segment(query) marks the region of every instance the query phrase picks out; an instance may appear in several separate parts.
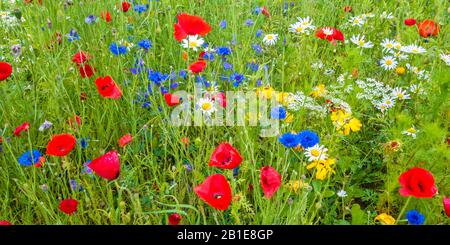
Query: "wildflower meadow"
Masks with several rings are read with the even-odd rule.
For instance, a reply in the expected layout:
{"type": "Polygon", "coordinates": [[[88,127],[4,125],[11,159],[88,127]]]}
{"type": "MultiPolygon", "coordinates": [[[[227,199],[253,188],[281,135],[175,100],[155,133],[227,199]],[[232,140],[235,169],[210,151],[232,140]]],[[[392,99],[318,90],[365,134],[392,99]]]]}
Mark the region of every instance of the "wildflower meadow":
{"type": "Polygon", "coordinates": [[[36,224],[141,224],[173,225],[218,224],[395,225],[450,224],[450,137],[449,130],[450,110],[449,95],[450,73],[450,3],[444,0],[415,1],[351,0],[334,1],[238,0],[0,0],[0,223],[5,225],[36,224]]]}

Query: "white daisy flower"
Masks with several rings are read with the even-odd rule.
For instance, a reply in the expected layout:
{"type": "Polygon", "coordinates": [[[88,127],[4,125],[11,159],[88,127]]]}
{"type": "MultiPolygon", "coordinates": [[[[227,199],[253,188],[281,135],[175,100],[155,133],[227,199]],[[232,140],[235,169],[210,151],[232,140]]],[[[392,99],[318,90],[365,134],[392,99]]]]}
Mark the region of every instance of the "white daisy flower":
{"type": "Polygon", "coordinates": [[[334,35],[333,34],[333,29],[332,29],[328,27],[323,27],[325,28],[322,28],[323,33],[328,36],[334,35]]]}
{"type": "Polygon", "coordinates": [[[385,10],[380,16],[380,18],[389,19],[393,19],[394,17],[391,12],[389,13],[388,14],[385,10]]]}
{"type": "Polygon", "coordinates": [[[275,45],[276,41],[277,43],[278,38],[278,34],[268,34],[264,36],[263,41],[265,44],[270,46],[275,45]]]}
{"type": "Polygon", "coordinates": [[[448,54],[441,53],[440,56],[441,60],[445,62],[447,66],[450,66],[450,53],[448,54]]]}
{"type": "Polygon", "coordinates": [[[415,139],[416,138],[416,134],[420,131],[418,130],[413,126],[412,127],[408,129],[403,131],[402,133],[406,135],[411,136],[415,139]]]}
{"type": "Polygon", "coordinates": [[[204,41],[203,39],[198,37],[198,35],[193,35],[195,36],[189,35],[184,39],[182,40],[182,44],[181,44],[183,48],[190,49],[194,49],[192,50],[196,51],[203,45],[204,41]]]}
{"type": "Polygon", "coordinates": [[[382,49],[386,51],[388,50],[392,50],[398,42],[394,41],[396,40],[392,40],[390,39],[386,38],[381,42],[381,46],[384,48],[382,49]]]}
{"type": "Polygon", "coordinates": [[[200,98],[197,103],[198,108],[205,114],[209,116],[218,109],[215,108],[214,102],[209,98],[200,98]]]}
{"type": "Polygon", "coordinates": [[[308,161],[313,162],[311,161],[315,161],[326,160],[328,157],[327,152],[328,150],[325,146],[317,144],[315,146],[307,148],[304,153],[307,158],[308,156],[308,161]]]}
{"type": "Polygon", "coordinates": [[[408,46],[401,47],[400,51],[407,53],[418,54],[425,53],[426,51],[426,49],[420,46],[414,45],[406,45],[408,46]]]}
{"type": "Polygon", "coordinates": [[[368,41],[365,41],[365,35],[360,36],[359,33],[357,36],[353,35],[350,40],[359,47],[362,48],[372,48],[374,46],[372,42],[368,41]]]}
{"type": "Polygon", "coordinates": [[[350,22],[352,26],[356,26],[361,27],[364,25],[365,21],[365,19],[359,16],[353,16],[355,17],[351,17],[349,21],[350,22]]]}
{"type": "Polygon", "coordinates": [[[392,56],[384,56],[380,61],[381,66],[386,70],[391,70],[397,67],[397,63],[396,59],[392,56]]]}
{"type": "Polygon", "coordinates": [[[409,91],[412,93],[417,94],[424,94],[424,91],[421,85],[419,84],[413,84],[409,87],[409,91]]]}
{"type": "Polygon", "coordinates": [[[411,65],[408,63],[407,62],[406,66],[408,69],[409,70],[415,74],[418,75],[420,72],[419,68],[411,65]]]}
{"type": "Polygon", "coordinates": [[[403,89],[399,87],[392,89],[392,96],[393,96],[399,100],[403,100],[410,99],[410,95],[409,94],[408,95],[406,91],[402,90],[403,89]]]}
{"type": "Polygon", "coordinates": [[[346,191],[341,189],[342,190],[340,190],[336,193],[338,197],[339,197],[343,198],[347,196],[347,192],[346,191]]]}
{"type": "Polygon", "coordinates": [[[390,52],[394,55],[394,57],[400,60],[406,60],[408,57],[408,55],[401,52],[392,52],[394,51],[390,52]]]}

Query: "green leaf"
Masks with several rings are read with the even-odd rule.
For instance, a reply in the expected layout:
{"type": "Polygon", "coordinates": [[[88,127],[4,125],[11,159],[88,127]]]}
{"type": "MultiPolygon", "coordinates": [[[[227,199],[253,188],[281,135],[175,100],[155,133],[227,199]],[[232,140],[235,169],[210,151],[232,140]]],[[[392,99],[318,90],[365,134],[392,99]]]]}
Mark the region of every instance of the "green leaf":
{"type": "Polygon", "coordinates": [[[365,224],[365,215],[364,211],[362,211],[359,204],[353,204],[352,209],[351,207],[352,221],[352,225],[360,225],[365,224]]]}
{"type": "Polygon", "coordinates": [[[330,190],[325,190],[323,193],[323,197],[327,198],[333,196],[334,195],[334,191],[330,190]]]}

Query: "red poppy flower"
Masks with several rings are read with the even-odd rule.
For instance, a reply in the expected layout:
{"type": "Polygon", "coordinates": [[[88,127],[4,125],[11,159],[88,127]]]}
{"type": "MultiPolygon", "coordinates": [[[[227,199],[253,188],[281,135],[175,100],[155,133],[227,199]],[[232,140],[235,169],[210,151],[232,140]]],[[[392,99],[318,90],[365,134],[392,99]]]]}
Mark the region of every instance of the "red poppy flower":
{"type": "Polygon", "coordinates": [[[432,20],[424,20],[424,21],[419,23],[418,25],[418,29],[420,36],[426,38],[430,36],[436,36],[439,34],[440,30],[440,26],[432,20]]]}
{"type": "Polygon", "coordinates": [[[110,151],[99,157],[95,159],[91,162],[88,165],[89,168],[93,170],[96,174],[103,178],[110,180],[113,180],[118,178],[120,173],[120,164],[119,157],[117,151],[110,151]]]}
{"type": "Polygon", "coordinates": [[[9,221],[5,220],[0,220],[0,225],[12,225],[9,221]]]}
{"type": "Polygon", "coordinates": [[[0,81],[3,81],[7,79],[12,73],[12,67],[9,63],[5,62],[0,62],[0,81]]]}
{"type": "Polygon", "coordinates": [[[123,147],[129,144],[133,139],[132,135],[128,133],[128,134],[125,135],[121,137],[118,141],[120,147],[123,147]]]}
{"type": "Polygon", "coordinates": [[[60,134],[52,137],[47,146],[46,154],[48,155],[57,156],[65,156],[71,152],[75,146],[76,145],[76,141],[75,137],[70,134],[60,134]]]}
{"type": "Polygon", "coordinates": [[[450,198],[447,198],[445,195],[443,198],[443,204],[446,215],[450,218],[450,198]]]}
{"type": "Polygon", "coordinates": [[[122,95],[121,89],[117,86],[113,79],[109,76],[105,76],[107,77],[101,77],[97,78],[95,82],[97,87],[97,89],[100,95],[105,98],[119,99],[122,95]]]}
{"type": "Polygon", "coordinates": [[[412,26],[416,24],[416,20],[413,18],[409,18],[404,20],[404,24],[408,26],[412,26]]]}
{"type": "Polygon", "coordinates": [[[182,218],[180,214],[176,213],[174,213],[170,215],[168,219],[169,224],[172,225],[178,225],[180,222],[182,218]]]}
{"type": "Polygon", "coordinates": [[[190,15],[185,13],[182,13],[177,16],[178,22],[179,23],[174,24],[174,35],[176,40],[180,42],[189,35],[199,35],[203,36],[210,32],[211,28],[208,23],[205,22],[201,17],[195,16],[190,15]]]}
{"type": "Polygon", "coordinates": [[[100,17],[107,22],[107,23],[112,21],[112,19],[111,15],[109,11],[103,11],[100,13],[100,17]]]}
{"type": "Polygon", "coordinates": [[[69,118],[68,122],[71,127],[75,126],[74,125],[74,119],[79,128],[81,125],[81,120],[80,116],[76,115],[72,118],[69,118]]]}
{"type": "Polygon", "coordinates": [[[260,181],[264,194],[266,198],[270,199],[280,186],[281,182],[281,175],[273,168],[269,166],[264,166],[266,167],[261,168],[260,181]]]}
{"type": "Polygon", "coordinates": [[[186,145],[190,144],[189,143],[189,138],[187,137],[182,137],[181,140],[182,143],[186,145]]]}
{"type": "Polygon", "coordinates": [[[261,13],[267,17],[271,17],[271,16],[266,6],[263,6],[261,12],[261,13]]]}
{"type": "Polygon", "coordinates": [[[74,199],[65,199],[61,201],[59,205],[59,209],[63,212],[69,215],[70,215],[76,212],[77,211],[78,201],[74,199]]]}
{"type": "Polygon", "coordinates": [[[90,78],[94,73],[95,71],[96,73],[96,69],[91,67],[89,64],[85,64],[81,66],[80,66],[79,70],[82,77],[82,78],[86,78],[86,77],[90,78]]]}
{"type": "Polygon", "coordinates": [[[87,62],[90,58],[89,54],[84,52],[85,51],[80,51],[76,53],[75,53],[72,58],[72,61],[76,63],[77,65],[81,65],[82,63],[87,62]]]}
{"type": "Polygon", "coordinates": [[[334,44],[336,44],[336,40],[339,41],[344,41],[344,37],[342,33],[342,32],[335,28],[329,27],[322,27],[316,32],[316,36],[321,39],[325,39],[333,43],[334,44]]]}
{"type": "Polygon", "coordinates": [[[18,137],[22,135],[20,134],[25,131],[29,131],[28,130],[30,126],[30,123],[28,122],[24,122],[24,123],[20,125],[14,130],[13,134],[18,137]]]}
{"type": "Polygon", "coordinates": [[[230,186],[228,182],[224,176],[220,174],[214,174],[205,179],[203,183],[199,185],[194,188],[195,193],[204,201],[213,207],[219,210],[226,210],[231,203],[232,195],[230,186]]]}
{"type": "Polygon", "coordinates": [[[218,93],[212,98],[219,103],[219,105],[225,108],[227,104],[226,100],[226,96],[225,93],[221,92],[218,93]]]}
{"type": "Polygon", "coordinates": [[[177,96],[170,93],[166,93],[165,95],[164,93],[164,98],[167,105],[171,107],[180,104],[180,97],[177,96]]]}
{"type": "Polygon", "coordinates": [[[131,6],[131,4],[129,2],[125,1],[124,0],[121,4],[121,9],[123,12],[127,12],[131,6]]]}
{"type": "Polygon", "coordinates": [[[399,178],[399,182],[401,186],[399,190],[400,195],[405,196],[413,196],[417,198],[430,198],[434,196],[437,192],[437,187],[436,189],[434,178],[430,172],[421,168],[415,167],[401,174],[399,178]]]}
{"type": "Polygon", "coordinates": [[[241,163],[243,159],[237,150],[228,143],[222,143],[215,149],[210,158],[209,164],[207,165],[211,166],[215,166],[219,168],[229,169],[233,169],[235,168],[241,163]]]}
{"type": "Polygon", "coordinates": [[[206,67],[207,64],[206,63],[204,60],[200,60],[198,61],[197,61],[193,63],[189,66],[189,69],[192,73],[197,74],[203,72],[203,71],[206,67]]]}

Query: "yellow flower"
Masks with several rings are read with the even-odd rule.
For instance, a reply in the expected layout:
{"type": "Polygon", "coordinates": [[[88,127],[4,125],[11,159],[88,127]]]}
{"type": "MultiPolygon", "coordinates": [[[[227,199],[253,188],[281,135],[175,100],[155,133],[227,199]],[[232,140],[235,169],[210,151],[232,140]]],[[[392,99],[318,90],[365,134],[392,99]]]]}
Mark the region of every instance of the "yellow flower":
{"type": "Polygon", "coordinates": [[[350,130],[354,132],[359,131],[362,125],[360,121],[358,119],[354,118],[351,118],[349,122],[344,125],[344,132],[343,130],[344,135],[348,135],[350,132],[350,130]]]}
{"type": "Polygon", "coordinates": [[[327,89],[326,91],[325,86],[324,84],[320,84],[318,85],[312,89],[314,90],[309,94],[312,96],[316,98],[318,97],[322,97],[327,94],[327,89]]]}
{"type": "Polygon", "coordinates": [[[276,98],[277,102],[278,102],[286,106],[290,103],[291,99],[290,95],[288,94],[290,93],[284,92],[277,92],[276,94],[276,98]]]}
{"type": "Polygon", "coordinates": [[[387,225],[391,225],[395,224],[395,219],[391,216],[385,213],[383,213],[379,215],[375,218],[375,221],[379,221],[382,223],[380,224],[387,225]]]}
{"type": "Polygon", "coordinates": [[[269,86],[265,86],[267,87],[259,88],[256,90],[257,96],[262,96],[262,97],[267,99],[271,99],[273,95],[275,92],[273,88],[269,86]]]}
{"type": "Polygon", "coordinates": [[[335,172],[332,167],[332,165],[334,165],[336,160],[333,158],[328,158],[328,159],[317,161],[313,161],[311,164],[307,165],[307,169],[310,170],[314,168],[316,169],[316,179],[323,180],[335,172]]]}
{"type": "Polygon", "coordinates": [[[405,72],[405,68],[403,67],[397,67],[396,70],[395,70],[398,75],[403,75],[405,72]]]}
{"type": "Polygon", "coordinates": [[[303,188],[308,186],[308,184],[303,182],[302,180],[292,180],[287,183],[287,188],[288,186],[289,191],[294,192],[298,192],[299,189],[303,188]]]}
{"type": "Polygon", "coordinates": [[[294,115],[288,112],[287,113],[285,120],[286,123],[290,123],[293,122],[294,116],[294,115]]]}

